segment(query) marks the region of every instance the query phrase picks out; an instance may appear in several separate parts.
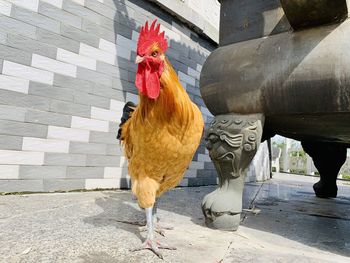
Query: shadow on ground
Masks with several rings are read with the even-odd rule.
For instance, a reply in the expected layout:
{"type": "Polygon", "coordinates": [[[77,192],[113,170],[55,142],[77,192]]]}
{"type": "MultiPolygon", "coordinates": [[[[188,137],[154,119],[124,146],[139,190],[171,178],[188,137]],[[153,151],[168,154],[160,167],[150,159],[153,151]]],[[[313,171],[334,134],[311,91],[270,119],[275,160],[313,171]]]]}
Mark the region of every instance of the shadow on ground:
{"type": "Polygon", "coordinates": [[[264,184],[253,204],[255,209],[259,209],[262,211],[256,216],[249,216],[243,221],[242,225],[249,228],[266,232],[322,250],[349,257],[350,253],[350,187],[340,186],[338,198],[334,199],[323,199],[315,197],[312,188],[312,183],[292,181],[287,182],[276,179],[264,184]]]}
{"type": "MultiPolygon", "coordinates": [[[[266,242],[271,242],[271,246],[275,246],[282,240],[289,240],[292,245],[300,244],[343,256],[350,257],[350,187],[340,186],[338,199],[320,199],[315,197],[312,190],[312,183],[288,181],[275,179],[265,183],[250,183],[246,184],[244,195],[244,208],[253,208],[260,213],[256,215],[245,211],[242,226],[252,230],[257,230],[261,233],[263,238],[267,238],[266,242]]],[[[144,211],[140,210],[135,199],[133,200],[130,192],[106,192],[103,197],[95,200],[96,204],[103,209],[103,213],[83,219],[85,223],[92,224],[97,227],[112,226],[128,231],[143,241],[143,238],[138,229],[138,225],[145,223],[144,211]]],[[[172,214],[182,217],[184,221],[190,221],[196,225],[205,228],[204,218],[200,205],[204,196],[215,189],[215,187],[204,187],[194,188],[177,188],[166,193],[159,201],[159,209],[161,220],[167,223],[172,223],[172,214]]],[[[219,230],[217,235],[221,235],[219,230]]]]}

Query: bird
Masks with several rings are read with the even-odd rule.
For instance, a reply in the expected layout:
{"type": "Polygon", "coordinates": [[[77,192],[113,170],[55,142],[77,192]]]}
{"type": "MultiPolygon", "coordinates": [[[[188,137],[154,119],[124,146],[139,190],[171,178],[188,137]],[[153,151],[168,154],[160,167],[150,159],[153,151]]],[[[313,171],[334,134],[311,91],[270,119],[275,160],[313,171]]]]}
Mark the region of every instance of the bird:
{"type": "Polygon", "coordinates": [[[125,106],[119,135],[128,163],[128,172],[131,178],[131,188],[138,201],[139,206],[145,210],[147,226],[147,236],[141,247],[133,251],[138,251],[144,249],[152,250],[158,257],[164,258],[159,249],[175,249],[155,239],[155,234],[157,221],[156,212],[157,207],[156,202],[162,194],[178,185],[182,179],[192,160],[200,143],[204,129],[204,122],[202,114],[197,105],[193,103],[179,80],[175,70],[166,56],[166,52],[168,48],[168,42],[165,36],[165,32],[160,32],[160,24],[155,19],[149,28],[148,20],[141,28],[137,44],[136,57],[135,61],[137,68],[135,83],[139,96],[139,101],[138,105],[128,102],[125,106]]]}

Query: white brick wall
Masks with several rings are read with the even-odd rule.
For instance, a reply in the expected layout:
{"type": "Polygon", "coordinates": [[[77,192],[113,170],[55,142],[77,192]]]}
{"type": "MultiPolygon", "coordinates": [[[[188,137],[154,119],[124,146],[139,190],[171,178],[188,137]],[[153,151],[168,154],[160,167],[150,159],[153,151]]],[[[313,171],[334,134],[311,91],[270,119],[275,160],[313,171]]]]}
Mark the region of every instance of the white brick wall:
{"type": "Polygon", "coordinates": [[[115,179],[86,179],[85,189],[95,189],[112,188],[118,188],[120,187],[120,183],[115,179]]]}
{"type": "Polygon", "coordinates": [[[59,8],[63,8],[62,7],[63,0],[40,0],[42,1],[50,4],[59,8]]]}
{"type": "Polygon", "coordinates": [[[19,173],[19,166],[17,165],[0,165],[0,179],[18,179],[19,173]]]}
{"type": "Polygon", "coordinates": [[[118,46],[121,46],[127,49],[131,50],[135,50],[137,49],[137,45],[136,42],[124,37],[125,36],[119,35],[117,35],[117,39],[116,42],[118,46]]]}
{"type": "Polygon", "coordinates": [[[72,1],[77,3],[83,6],[85,5],[85,0],[72,0],[72,1]]]}
{"type": "Polygon", "coordinates": [[[78,129],[59,127],[53,126],[49,126],[48,129],[48,138],[56,139],[60,139],[74,141],[88,142],[89,140],[89,136],[90,134],[88,130],[84,130],[78,129]]]}
{"type": "Polygon", "coordinates": [[[121,116],[120,112],[117,112],[100,108],[96,107],[91,107],[91,118],[100,120],[115,121],[119,121],[121,116]]]}
{"type": "Polygon", "coordinates": [[[198,161],[203,162],[211,162],[211,160],[209,156],[207,155],[202,154],[198,154],[198,161]]]}
{"type": "Polygon", "coordinates": [[[165,35],[168,40],[172,40],[178,42],[182,41],[181,40],[181,35],[176,32],[172,31],[168,28],[162,25],[161,25],[160,29],[161,33],[163,31],[165,31],[165,35]]]}
{"type": "Polygon", "coordinates": [[[133,30],[132,33],[132,40],[136,42],[137,42],[139,37],[139,33],[137,31],[133,30]]]}
{"type": "Polygon", "coordinates": [[[204,169],[204,162],[192,161],[189,166],[189,169],[204,169]]]}
{"type": "Polygon", "coordinates": [[[199,71],[193,69],[189,67],[188,70],[188,75],[193,77],[198,80],[200,79],[200,72],[197,72],[199,71]]]}
{"type": "Polygon", "coordinates": [[[125,173],[128,171],[124,168],[124,169],[119,167],[105,167],[104,170],[104,178],[108,179],[117,178],[126,177],[126,175],[126,173],[124,177],[123,173],[124,171],[125,170],[125,173]]]}
{"type": "Polygon", "coordinates": [[[32,165],[43,165],[44,161],[44,153],[42,152],[32,152],[16,151],[4,150],[0,150],[0,164],[11,164],[32,165]]]}
{"type": "Polygon", "coordinates": [[[52,72],[50,72],[38,69],[20,64],[4,60],[3,65],[3,74],[17,77],[38,82],[52,85],[54,76],[52,72]]]}
{"type": "Polygon", "coordinates": [[[180,80],[185,82],[193,86],[195,86],[195,79],[192,77],[180,71],[178,72],[178,76],[180,80]]]}
{"type": "Polygon", "coordinates": [[[105,132],[108,132],[109,130],[109,122],[101,120],[97,120],[79,117],[73,116],[72,119],[71,127],[74,128],[99,131],[105,132]]]}
{"type": "Polygon", "coordinates": [[[57,60],[65,62],[78,66],[84,67],[92,70],[96,70],[96,60],[91,58],[74,53],[60,48],[58,48],[57,55],[57,60]]]}
{"type": "Polygon", "coordinates": [[[109,41],[102,39],[100,39],[99,46],[100,49],[102,50],[110,53],[116,55],[117,51],[117,45],[116,45],[113,43],[109,41]]]}
{"type": "Polygon", "coordinates": [[[39,1],[40,0],[7,0],[7,1],[12,3],[16,5],[30,10],[36,12],[38,11],[39,1]]]}
{"type": "Polygon", "coordinates": [[[77,73],[77,67],[74,65],[72,65],[65,63],[49,58],[35,54],[33,54],[32,59],[32,66],[35,67],[49,71],[69,76],[74,77],[76,77],[77,73]]]}
{"type": "Polygon", "coordinates": [[[110,109],[113,111],[120,113],[122,116],[123,110],[123,108],[125,104],[125,102],[119,101],[112,99],[111,100],[110,105],[110,109]]]}
{"type": "Polygon", "coordinates": [[[12,7],[11,3],[7,2],[3,0],[0,0],[0,13],[7,16],[10,16],[11,12],[11,7],[12,7]]]}
{"type": "Polygon", "coordinates": [[[0,89],[2,89],[14,91],[26,94],[28,94],[29,82],[30,81],[26,80],[15,77],[3,75],[0,75],[0,89]]]}
{"type": "Polygon", "coordinates": [[[131,50],[122,46],[119,46],[118,44],[117,49],[117,54],[118,56],[126,59],[130,59],[131,55],[131,50]]]}
{"type": "Polygon", "coordinates": [[[24,137],[23,140],[22,150],[27,151],[47,152],[68,153],[69,151],[69,141],[60,140],[48,139],[44,139],[28,137],[24,137]]]}
{"type": "Polygon", "coordinates": [[[81,55],[95,59],[99,61],[102,61],[112,65],[115,64],[116,58],[110,53],[100,49],[81,43],[80,45],[80,49],[79,54],[81,54],[81,55]]]}

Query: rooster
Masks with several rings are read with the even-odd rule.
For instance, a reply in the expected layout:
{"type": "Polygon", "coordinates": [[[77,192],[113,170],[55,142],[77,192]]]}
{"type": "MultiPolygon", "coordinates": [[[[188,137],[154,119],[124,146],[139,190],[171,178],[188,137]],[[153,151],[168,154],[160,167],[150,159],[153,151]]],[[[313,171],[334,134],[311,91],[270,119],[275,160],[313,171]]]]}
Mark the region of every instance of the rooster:
{"type": "Polygon", "coordinates": [[[153,251],[158,257],[163,258],[159,249],[173,249],[155,240],[154,235],[156,228],[156,200],[166,191],[177,186],[182,179],[199,145],[204,128],[204,124],[201,112],[197,106],[192,102],[179,80],[174,69],[165,55],[168,45],[167,41],[164,36],[164,32],[160,33],[160,24],[156,25],[156,19],[149,28],[148,22],[142,27],[137,44],[137,54],[135,62],[138,66],[135,83],[139,93],[139,102],[137,106],[129,102],[124,106],[124,111],[129,117],[121,126],[120,138],[128,161],[128,169],[132,182],[132,191],[137,198],[139,206],[145,209],[147,225],[147,238],[140,248],[135,250],[148,249],[153,251]]]}

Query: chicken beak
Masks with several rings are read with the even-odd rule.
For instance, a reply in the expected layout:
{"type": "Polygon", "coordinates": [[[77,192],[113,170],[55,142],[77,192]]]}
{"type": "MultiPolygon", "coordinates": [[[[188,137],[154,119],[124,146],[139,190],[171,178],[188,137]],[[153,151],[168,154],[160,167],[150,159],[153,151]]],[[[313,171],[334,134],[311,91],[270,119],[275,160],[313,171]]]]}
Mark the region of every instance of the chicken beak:
{"type": "Polygon", "coordinates": [[[144,61],[144,57],[142,57],[138,55],[137,54],[135,61],[136,64],[138,64],[144,61]]]}

